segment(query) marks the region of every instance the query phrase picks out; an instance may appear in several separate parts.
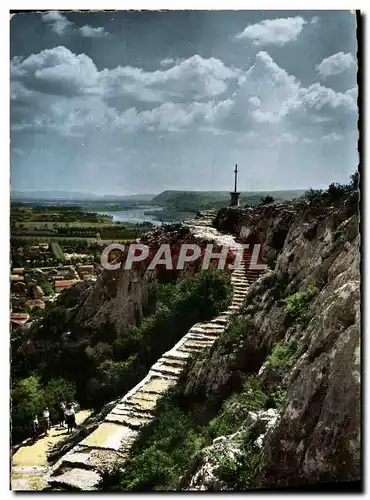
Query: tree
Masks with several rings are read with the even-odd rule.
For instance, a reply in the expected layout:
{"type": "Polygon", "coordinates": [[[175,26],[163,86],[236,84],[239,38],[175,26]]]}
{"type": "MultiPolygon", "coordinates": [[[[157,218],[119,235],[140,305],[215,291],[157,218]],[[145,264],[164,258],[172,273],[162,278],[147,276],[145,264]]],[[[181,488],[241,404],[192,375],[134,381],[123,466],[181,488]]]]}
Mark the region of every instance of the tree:
{"type": "Polygon", "coordinates": [[[330,199],[334,201],[340,199],[347,190],[348,190],[348,186],[342,185],[339,183],[333,183],[329,185],[327,192],[330,199]]]}
{"type": "Polygon", "coordinates": [[[38,377],[32,376],[27,378],[23,379],[16,383],[14,388],[11,392],[12,406],[12,436],[14,441],[19,441],[30,435],[32,428],[32,421],[35,415],[40,414],[44,407],[44,393],[38,377]]]}
{"type": "Polygon", "coordinates": [[[269,195],[266,196],[261,198],[261,200],[260,204],[263,205],[269,204],[274,202],[275,201],[273,197],[269,195]]]}
{"type": "Polygon", "coordinates": [[[357,169],[356,172],[350,176],[351,181],[350,183],[350,187],[354,189],[358,189],[359,185],[359,172],[357,169]]]}
{"type": "Polygon", "coordinates": [[[310,188],[309,190],[304,193],[303,197],[311,203],[312,203],[319,200],[323,195],[323,190],[310,188]]]}

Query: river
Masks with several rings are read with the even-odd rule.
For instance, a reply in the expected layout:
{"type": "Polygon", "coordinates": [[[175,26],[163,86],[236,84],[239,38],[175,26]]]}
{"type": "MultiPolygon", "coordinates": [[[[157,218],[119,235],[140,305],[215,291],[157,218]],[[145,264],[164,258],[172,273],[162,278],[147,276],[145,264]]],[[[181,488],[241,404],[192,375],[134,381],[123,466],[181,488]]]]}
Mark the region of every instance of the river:
{"type": "Polygon", "coordinates": [[[143,223],[144,221],[148,221],[155,225],[161,225],[161,221],[157,217],[157,211],[163,211],[163,207],[157,207],[150,205],[141,205],[134,207],[129,207],[125,209],[110,210],[104,211],[100,211],[92,210],[96,213],[103,215],[108,215],[113,217],[113,222],[128,222],[134,224],[143,223]]]}

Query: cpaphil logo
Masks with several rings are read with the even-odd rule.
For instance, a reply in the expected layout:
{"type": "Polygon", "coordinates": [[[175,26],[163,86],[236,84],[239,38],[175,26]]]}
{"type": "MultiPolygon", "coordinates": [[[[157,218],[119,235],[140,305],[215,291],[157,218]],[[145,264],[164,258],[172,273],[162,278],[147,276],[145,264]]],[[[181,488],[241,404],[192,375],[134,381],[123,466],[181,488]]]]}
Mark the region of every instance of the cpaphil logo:
{"type": "Polygon", "coordinates": [[[137,264],[144,264],[148,270],[154,269],[158,266],[165,266],[165,270],[182,270],[187,263],[193,262],[197,262],[199,269],[204,270],[210,267],[215,267],[215,261],[217,261],[217,269],[228,269],[232,270],[246,268],[257,270],[264,270],[267,266],[261,262],[261,244],[253,244],[255,245],[236,243],[232,246],[218,246],[211,244],[201,245],[186,243],[171,248],[170,244],[162,244],[156,248],[152,248],[147,245],[137,243],[126,246],[118,243],[112,243],[103,250],[101,257],[101,264],[105,269],[114,271],[120,269],[130,270],[137,264]]]}

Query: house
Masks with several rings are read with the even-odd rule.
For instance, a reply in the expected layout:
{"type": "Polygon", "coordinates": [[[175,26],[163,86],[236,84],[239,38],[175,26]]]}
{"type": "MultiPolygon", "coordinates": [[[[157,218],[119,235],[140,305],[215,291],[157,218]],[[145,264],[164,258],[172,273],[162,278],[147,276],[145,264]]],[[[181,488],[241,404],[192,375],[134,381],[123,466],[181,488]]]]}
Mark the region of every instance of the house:
{"type": "Polygon", "coordinates": [[[24,268],[13,268],[12,273],[14,275],[23,275],[24,273],[24,268]]]}
{"type": "Polygon", "coordinates": [[[11,322],[12,323],[16,325],[23,325],[30,319],[30,315],[26,313],[12,313],[10,318],[11,322]]]}
{"type": "Polygon", "coordinates": [[[80,280],[55,280],[54,283],[54,288],[56,293],[60,292],[66,288],[69,288],[79,281],[80,280]]]}
{"type": "Polygon", "coordinates": [[[11,280],[12,282],[23,281],[24,279],[24,277],[20,275],[16,274],[12,274],[11,276],[11,280]]]}
{"type": "Polygon", "coordinates": [[[77,266],[78,273],[81,279],[86,280],[88,280],[92,278],[95,274],[95,267],[92,265],[81,265],[77,266]]]}
{"type": "Polygon", "coordinates": [[[37,308],[41,309],[45,309],[45,302],[42,300],[37,299],[35,300],[29,300],[25,302],[25,307],[32,309],[37,308]]]}

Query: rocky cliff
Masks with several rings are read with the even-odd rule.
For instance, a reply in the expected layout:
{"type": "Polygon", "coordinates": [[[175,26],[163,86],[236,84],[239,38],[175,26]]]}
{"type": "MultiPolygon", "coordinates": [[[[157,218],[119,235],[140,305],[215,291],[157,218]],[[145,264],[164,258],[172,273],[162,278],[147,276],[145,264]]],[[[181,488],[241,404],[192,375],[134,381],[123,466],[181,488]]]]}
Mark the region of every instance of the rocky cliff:
{"type": "Polygon", "coordinates": [[[249,411],[245,407],[245,418],[237,433],[216,439],[186,476],[181,488],[193,490],[235,488],[235,477],[225,482],[220,474],[222,460],[227,457],[235,474],[243,463],[243,436],[255,434],[247,449],[255,457],[248,487],[283,487],[337,481],[352,481],[360,479],[360,273],[358,194],[355,190],[338,200],[322,200],[314,204],[306,202],[274,204],[253,208],[231,208],[220,211],[216,220],[217,228],[234,232],[243,242],[262,243],[265,256],[270,264],[269,272],[250,288],[246,297],[246,305],[239,317],[238,335],[225,342],[217,342],[207,357],[193,363],[184,381],[184,396],[194,405],[196,401],[205,414],[215,414],[232,391],[240,391],[246,375],[254,375],[267,397],[276,401],[276,394],[280,395],[281,403],[274,408],[249,411]]]}

